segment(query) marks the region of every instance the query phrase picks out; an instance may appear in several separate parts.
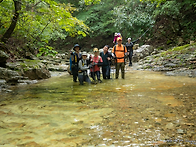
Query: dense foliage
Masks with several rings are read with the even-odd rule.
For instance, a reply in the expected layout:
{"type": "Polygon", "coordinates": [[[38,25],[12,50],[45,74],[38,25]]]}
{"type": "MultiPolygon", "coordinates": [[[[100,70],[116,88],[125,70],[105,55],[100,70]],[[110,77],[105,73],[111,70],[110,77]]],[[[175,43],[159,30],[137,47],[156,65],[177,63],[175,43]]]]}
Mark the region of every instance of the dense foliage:
{"type": "Polygon", "coordinates": [[[169,45],[169,44],[173,45],[178,44],[184,44],[189,43],[190,40],[195,40],[196,38],[196,2],[195,2],[191,0],[141,0],[144,1],[150,1],[155,3],[156,7],[153,12],[153,17],[155,21],[154,34],[154,38],[159,45],[158,41],[162,42],[165,44],[169,45]]]}
{"type": "MultiPolygon", "coordinates": [[[[10,0],[3,0],[0,4],[0,17],[1,15],[0,23],[0,35],[2,36],[1,40],[6,43],[12,43],[8,40],[11,35],[13,36],[11,37],[18,41],[22,44],[23,48],[30,48],[34,50],[39,50],[38,56],[47,51],[47,54],[54,54],[53,48],[49,46],[49,41],[54,41],[58,39],[64,39],[68,35],[73,37],[77,35],[81,35],[85,38],[88,28],[83,22],[72,16],[72,13],[77,9],[68,4],[60,3],[50,0],[36,1],[38,0],[22,0],[18,1],[10,0]],[[19,9],[13,15],[13,10],[16,10],[17,5],[16,2],[19,2],[19,9]],[[19,15],[19,19],[14,19],[17,12],[19,15]],[[13,22],[17,22],[16,26],[9,25],[13,23],[13,22]],[[13,31],[8,32],[11,26],[13,31]],[[8,36],[4,37],[6,33],[8,36]]],[[[17,48],[18,46],[20,44],[17,44],[17,48]]],[[[86,1],[89,2],[91,1],[86,1]]]]}
{"type": "Polygon", "coordinates": [[[83,20],[85,24],[89,27],[91,31],[87,37],[91,42],[87,42],[81,37],[77,37],[77,41],[82,45],[88,47],[86,48],[91,48],[95,46],[98,47],[102,47],[105,45],[103,44],[108,44],[112,46],[113,36],[115,32],[119,32],[122,34],[124,42],[126,41],[126,38],[131,37],[135,39],[139,38],[149,27],[151,27],[154,22],[152,14],[152,11],[156,5],[154,4],[141,3],[139,0],[124,1],[110,0],[102,0],[99,5],[85,6],[86,7],[79,6],[79,12],[74,13],[75,16],[79,19],[83,20]]]}
{"type": "Polygon", "coordinates": [[[136,39],[142,35],[148,29],[150,30],[144,35],[139,43],[143,44],[146,42],[156,45],[166,45],[185,44],[192,40],[196,40],[196,3],[191,0],[125,0],[121,1],[117,0],[42,0],[0,0],[0,38],[5,43],[15,47],[19,53],[30,49],[32,53],[36,52],[39,56],[45,53],[46,55],[55,53],[54,48],[57,50],[66,49],[70,49],[74,43],[79,43],[83,48],[88,50],[95,46],[99,48],[104,46],[106,44],[112,45],[113,36],[115,32],[119,32],[122,34],[124,43],[128,37],[136,39]],[[16,3],[20,3],[19,7],[16,7],[16,3]]]}

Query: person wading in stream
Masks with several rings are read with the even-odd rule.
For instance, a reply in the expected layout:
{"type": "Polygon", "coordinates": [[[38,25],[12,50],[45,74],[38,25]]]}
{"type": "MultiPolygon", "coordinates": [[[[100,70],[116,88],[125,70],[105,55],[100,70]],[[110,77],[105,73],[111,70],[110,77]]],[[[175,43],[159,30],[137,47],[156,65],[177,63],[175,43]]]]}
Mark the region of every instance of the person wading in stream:
{"type": "Polygon", "coordinates": [[[91,81],[88,76],[87,73],[88,68],[89,70],[89,60],[87,60],[87,54],[88,53],[84,52],[82,54],[82,59],[79,61],[78,66],[79,70],[78,71],[78,77],[80,84],[80,85],[84,85],[83,84],[84,81],[90,83],[91,83],[91,81]]]}
{"type": "Polygon", "coordinates": [[[112,50],[113,56],[115,58],[116,64],[115,62],[116,66],[115,64],[116,70],[116,79],[118,79],[119,75],[119,71],[121,68],[121,75],[123,80],[125,77],[125,57],[128,53],[127,52],[126,45],[125,47],[122,43],[122,39],[123,38],[119,37],[118,36],[117,41],[118,44],[114,46],[112,50]]]}
{"type": "Polygon", "coordinates": [[[129,58],[129,66],[132,66],[132,62],[133,50],[133,46],[140,38],[141,40],[141,37],[136,40],[132,42],[131,43],[131,38],[128,38],[127,41],[129,42],[126,43],[126,47],[129,54],[128,56],[129,58]]]}
{"type": "Polygon", "coordinates": [[[103,62],[102,58],[99,56],[99,52],[98,48],[95,48],[93,49],[94,55],[93,57],[90,57],[90,61],[92,65],[92,68],[90,68],[91,76],[93,80],[93,83],[97,83],[95,77],[96,74],[97,78],[97,79],[100,84],[102,82],[100,78],[100,66],[102,66],[103,62]]]}
{"type": "Polygon", "coordinates": [[[75,44],[73,48],[73,50],[76,51],[71,53],[72,58],[71,56],[72,64],[71,69],[73,76],[73,81],[76,82],[77,82],[78,70],[78,65],[79,61],[82,57],[81,58],[81,53],[78,51],[82,48],[77,44],[75,44]]]}
{"type": "Polygon", "coordinates": [[[102,70],[103,79],[110,79],[110,68],[112,55],[109,51],[108,53],[109,46],[107,45],[105,45],[103,49],[103,52],[100,53],[100,57],[101,56],[103,61],[102,70]]]}

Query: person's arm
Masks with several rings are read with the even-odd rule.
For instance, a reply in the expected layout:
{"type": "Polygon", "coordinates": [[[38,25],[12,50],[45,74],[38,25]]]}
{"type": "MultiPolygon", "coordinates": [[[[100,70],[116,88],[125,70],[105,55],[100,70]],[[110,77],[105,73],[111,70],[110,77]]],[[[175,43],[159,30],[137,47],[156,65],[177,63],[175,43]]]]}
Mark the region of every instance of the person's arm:
{"type": "Polygon", "coordinates": [[[82,66],[82,61],[80,60],[78,65],[80,70],[82,70],[83,71],[88,69],[88,67],[86,66],[82,66]]]}
{"type": "Polygon", "coordinates": [[[109,51],[108,54],[108,55],[107,59],[110,60],[112,59],[112,55],[109,51]]]}
{"type": "Polygon", "coordinates": [[[117,37],[118,36],[114,36],[113,44],[114,42],[115,44],[117,37]]]}
{"type": "Polygon", "coordinates": [[[131,43],[133,43],[133,44],[137,42],[137,41],[141,39],[141,37],[139,38],[131,43]]]}
{"type": "Polygon", "coordinates": [[[113,46],[112,53],[113,58],[117,57],[116,56],[114,52],[114,48],[113,46]]]}
{"type": "Polygon", "coordinates": [[[125,44],[125,45],[127,49],[128,53],[130,51],[129,48],[128,43],[125,44]]]}
{"type": "Polygon", "coordinates": [[[100,55],[99,60],[97,64],[98,66],[102,66],[103,65],[103,61],[101,56],[100,55]]]}
{"type": "Polygon", "coordinates": [[[71,60],[74,61],[74,56],[76,55],[72,54],[71,56],[71,60]]]}
{"type": "Polygon", "coordinates": [[[129,52],[127,52],[127,49],[125,45],[125,55],[129,55],[129,52]]]}

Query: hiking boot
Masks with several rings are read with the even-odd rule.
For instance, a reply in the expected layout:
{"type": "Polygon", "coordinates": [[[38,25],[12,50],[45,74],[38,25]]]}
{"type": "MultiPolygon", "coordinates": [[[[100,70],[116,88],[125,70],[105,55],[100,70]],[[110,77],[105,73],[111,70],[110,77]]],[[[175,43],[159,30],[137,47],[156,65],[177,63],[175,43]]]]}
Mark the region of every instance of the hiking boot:
{"type": "Polygon", "coordinates": [[[95,80],[90,83],[94,84],[97,84],[97,82],[95,80]]]}
{"type": "Polygon", "coordinates": [[[98,82],[101,83],[103,82],[99,79],[98,82]]]}

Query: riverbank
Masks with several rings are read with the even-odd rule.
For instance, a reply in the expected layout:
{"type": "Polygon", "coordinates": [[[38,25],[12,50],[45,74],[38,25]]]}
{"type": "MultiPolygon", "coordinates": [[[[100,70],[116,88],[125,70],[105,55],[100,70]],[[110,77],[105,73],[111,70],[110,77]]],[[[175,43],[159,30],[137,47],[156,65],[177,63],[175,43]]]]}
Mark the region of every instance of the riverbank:
{"type": "Polygon", "coordinates": [[[192,43],[194,44],[188,44],[184,46],[175,47],[167,50],[166,51],[162,50],[158,50],[156,49],[148,56],[138,61],[138,66],[137,70],[149,70],[154,71],[163,72],[168,76],[181,76],[196,77],[196,43],[192,43]]]}

